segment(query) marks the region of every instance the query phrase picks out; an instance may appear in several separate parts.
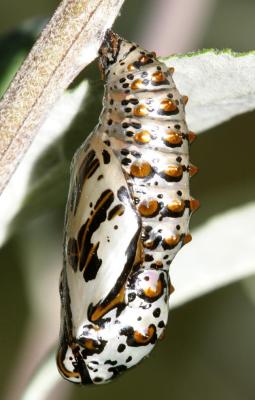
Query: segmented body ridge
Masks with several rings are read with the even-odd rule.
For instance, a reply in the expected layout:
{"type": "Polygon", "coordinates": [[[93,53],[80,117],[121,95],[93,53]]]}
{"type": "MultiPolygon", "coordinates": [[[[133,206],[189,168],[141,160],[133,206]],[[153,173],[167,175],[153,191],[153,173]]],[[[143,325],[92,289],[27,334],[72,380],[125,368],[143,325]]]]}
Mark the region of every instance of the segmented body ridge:
{"type": "Polygon", "coordinates": [[[58,353],[58,368],[65,378],[78,383],[104,383],[136,364],[150,352],[167,325],[169,296],[172,290],[169,275],[169,267],[178,250],[190,240],[188,228],[190,214],[198,207],[198,202],[189,196],[189,179],[197,170],[189,162],[189,144],[194,140],[194,134],[189,132],[186,124],[184,107],[187,99],[179,94],[172,77],[172,70],[155,58],[155,54],[145,51],[133,43],[126,42],[113,33],[108,33],[101,51],[101,68],[107,80],[103,111],[100,117],[99,125],[77,153],[74,159],[67,212],[65,246],[65,263],[62,281],[62,317],[61,341],[58,353]]]}

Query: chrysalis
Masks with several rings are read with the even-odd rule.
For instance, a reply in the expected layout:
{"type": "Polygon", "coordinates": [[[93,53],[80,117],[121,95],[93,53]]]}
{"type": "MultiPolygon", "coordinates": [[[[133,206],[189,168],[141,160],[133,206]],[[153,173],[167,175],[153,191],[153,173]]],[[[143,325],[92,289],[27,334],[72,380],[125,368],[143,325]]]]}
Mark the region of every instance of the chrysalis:
{"type": "Polygon", "coordinates": [[[189,145],[196,136],[186,128],[184,107],[188,97],[179,95],[172,77],[173,70],[168,68],[151,53],[109,31],[100,50],[100,66],[106,82],[103,108],[98,125],[76,153],[73,160],[69,195],[66,213],[64,244],[64,266],[61,278],[60,291],[62,307],[60,342],[57,357],[58,369],[64,378],[76,383],[106,383],[147,356],[163,333],[167,323],[169,307],[169,296],[172,290],[169,275],[169,266],[180,248],[191,239],[188,229],[190,215],[198,206],[198,201],[190,197],[189,178],[198,170],[189,163],[189,145]]]}

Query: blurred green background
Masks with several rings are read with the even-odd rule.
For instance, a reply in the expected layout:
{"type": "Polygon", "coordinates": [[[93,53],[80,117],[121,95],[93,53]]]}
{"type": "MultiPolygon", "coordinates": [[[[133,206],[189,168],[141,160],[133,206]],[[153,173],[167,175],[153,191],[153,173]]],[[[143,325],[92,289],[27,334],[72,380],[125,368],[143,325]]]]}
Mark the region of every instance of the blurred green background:
{"type": "MultiPolygon", "coordinates": [[[[166,336],[147,360],[112,384],[95,388],[73,388],[70,399],[75,400],[86,398],[95,399],[127,399],[131,397],[164,398],[174,400],[251,400],[255,398],[254,368],[255,364],[255,331],[254,302],[247,289],[255,287],[255,279],[252,277],[216,291],[170,312],[170,318],[166,336]]],[[[61,171],[57,170],[58,182],[53,184],[47,181],[38,191],[34,190],[27,199],[21,212],[16,218],[12,236],[1,251],[0,257],[3,274],[0,283],[1,330],[0,338],[1,352],[0,376],[1,380],[0,398],[7,382],[12,382],[12,375],[23,338],[25,327],[31,313],[31,305],[26,291],[28,270],[24,263],[26,257],[22,254],[29,251],[31,237],[35,241],[41,257],[46,253],[49,234],[53,243],[61,243],[64,208],[68,185],[68,161],[61,164],[60,159],[70,160],[77,146],[96,123],[100,111],[103,86],[95,62],[83,73],[91,82],[94,97],[87,102],[87,119],[78,115],[70,131],[42,156],[30,181],[35,182],[47,168],[62,165],[61,171]]],[[[192,159],[200,169],[200,173],[192,182],[192,193],[201,200],[202,208],[192,219],[191,230],[213,215],[253,200],[255,196],[254,179],[254,160],[255,137],[254,132],[255,112],[237,118],[201,135],[192,148],[192,159]],[[249,145],[244,149],[240,148],[240,134],[249,135],[249,145]]],[[[195,48],[211,47],[220,48],[229,47],[239,52],[254,49],[254,26],[255,4],[254,0],[221,0],[216,2],[207,26],[195,48]]],[[[22,0],[0,0],[0,33],[4,34],[33,17],[49,17],[59,2],[51,0],[22,0]]],[[[143,21],[153,0],[127,0],[120,16],[115,25],[115,31],[132,40],[136,40],[142,30],[143,21]]],[[[31,46],[33,39],[30,34],[17,35],[0,42],[0,72],[5,75],[7,61],[15,64],[31,46]],[[20,45],[23,51],[12,61],[12,56],[20,45]]],[[[217,237],[213,245],[217,254],[217,237]]]]}

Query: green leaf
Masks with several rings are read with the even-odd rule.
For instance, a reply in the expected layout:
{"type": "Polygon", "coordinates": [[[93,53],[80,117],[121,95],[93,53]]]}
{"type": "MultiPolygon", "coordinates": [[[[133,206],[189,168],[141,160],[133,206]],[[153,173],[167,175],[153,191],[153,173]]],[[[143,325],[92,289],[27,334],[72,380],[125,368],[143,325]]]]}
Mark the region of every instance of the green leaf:
{"type": "MultiPolygon", "coordinates": [[[[197,297],[205,294],[238,280],[242,279],[255,273],[255,259],[254,255],[255,233],[254,227],[255,221],[255,202],[250,202],[242,206],[231,209],[225,212],[220,213],[206,221],[200,226],[192,231],[193,240],[181,250],[173,262],[171,268],[171,278],[176,290],[171,297],[170,304],[171,307],[178,306],[197,297]]],[[[239,189],[234,187],[233,192],[239,189]]],[[[230,196],[235,194],[230,192],[230,196]]]]}
{"type": "Polygon", "coordinates": [[[178,56],[178,55],[162,59],[169,67],[175,67],[174,79],[178,88],[181,92],[189,97],[189,102],[186,109],[188,127],[196,132],[202,132],[234,117],[238,115],[255,109],[255,52],[239,53],[233,52],[229,49],[223,50],[216,50],[210,49],[178,56]]]}

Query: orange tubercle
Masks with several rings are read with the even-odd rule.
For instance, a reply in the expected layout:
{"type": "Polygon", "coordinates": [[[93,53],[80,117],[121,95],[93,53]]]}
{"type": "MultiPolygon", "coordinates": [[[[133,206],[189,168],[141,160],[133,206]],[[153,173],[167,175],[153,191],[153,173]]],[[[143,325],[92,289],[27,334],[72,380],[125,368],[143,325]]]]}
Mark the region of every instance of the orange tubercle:
{"type": "Polygon", "coordinates": [[[145,343],[149,342],[152,337],[153,336],[155,332],[155,328],[153,326],[149,326],[146,333],[144,334],[140,333],[142,332],[136,331],[134,333],[134,340],[138,343],[145,343]]]}
{"type": "Polygon", "coordinates": [[[163,289],[161,280],[159,279],[157,282],[157,283],[155,288],[151,287],[149,287],[144,290],[144,294],[148,297],[150,298],[154,298],[160,295],[161,294],[163,289]]]}
{"type": "Polygon", "coordinates": [[[170,282],[169,287],[169,294],[171,295],[175,290],[174,286],[170,283],[172,282],[170,282]]]}
{"type": "Polygon", "coordinates": [[[164,139],[164,141],[170,144],[177,144],[175,145],[181,144],[182,140],[182,136],[178,132],[172,131],[168,131],[165,136],[164,139]]]}
{"type": "Polygon", "coordinates": [[[160,82],[164,81],[166,79],[164,73],[163,75],[162,71],[158,71],[152,74],[152,81],[157,83],[160,82]]]}
{"type": "Polygon", "coordinates": [[[139,163],[133,163],[131,166],[130,171],[132,176],[139,178],[143,178],[149,176],[152,172],[152,168],[150,164],[146,161],[139,163]]]}
{"type": "Polygon", "coordinates": [[[91,339],[85,339],[83,345],[84,347],[90,350],[95,350],[95,344],[93,340],[91,339]]]}
{"type": "Polygon", "coordinates": [[[183,94],[182,99],[185,106],[187,104],[189,99],[188,96],[184,95],[183,94]]]}
{"type": "Polygon", "coordinates": [[[190,235],[189,233],[185,235],[183,239],[183,244],[185,244],[189,243],[192,239],[191,233],[190,235]]]}
{"type": "Polygon", "coordinates": [[[166,112],[168,112],[175,111],[177,107],[174,101],[173,101],[169,99],[165,99],[163,100],[162,100],[160,104],[160,108],[166,112]]]}
{"type": "Polygon", "coordinates": [[[143,64],[147,63],[149,61],[149,57],[145,55],[142,55],[139,59],[139,61],[143,64]]]}
{"type": "Polygon", "coordinates": [[[140,144],[144,144],[149,143],[151,139],[151,135],[149,131],[143,130],[144,131],[137,132],[134,137],[135,141],[140,144]]]}
{"type": "Polygon", "coordinates": [[[195,199],[191,199],[190,202],[190,209],[191,211],[195,211],[200,207],[200,203],[199,200],[195,199]]]}
{"type": "Polygon", "coordinates": [[[188,140],[191,145],[193,142],[194,142],[197,137],[197,135],[193,132],[191,130],[188,134],[188,140]]]}
{"type": "Polygon", "coordinates": [[[197,175],[199,168],[195,166],[196,165],[190,164],[188,168],[190,178],[191,177],[193,177],[196,173],[197,175]]]}
{"type": "Polygon", "coordinates": [[[141,79],[137,79],[133,81],[131,85],[131,89],[133,90],[137,90],[142,88],[143,87],[143,83],[141,79]]]}
{"type": "Polygon", "coordinates": [[[175,235],[168,237],[164,238],[164,241],[167,245],[172,246],[177,245],[179,243],[180,239],[180,235],[175,235]]]}
{"type": "Polygon", "coordinates": [[[139,117],[143,117],[147,115],[148,115],[149,112],[146,106],[142,104],[140,105],[139,105],[135,108],[133,114],[135,115],[133,116],[139,117]]]}
{"type": "Polygon", "coordinates": [[[183,211],[184,207],[185,209],[185,204],[183,200],[175,199],[177,200],[173,200],[171,203],[170,202],[167,206],[168,209],[173,212],[179,212],[183,211]]]}
{"type": "Polygon", "coordinates": [[[158,211],[159,205],[157,200],[152,200],[148,202],[143,202],[139,205],[138,210],[141,215],[145,217],[149,217],[153,215],[158,211]]]}
{"type": "Polygon", "coordinates": [[[128,71],[132,71],[136,70],[136,68],[133,64],[129,64],[127,67],[128,71]]]}
{"type": "Polygon", "coordinates": [[[164,172],[167,176],[178,177],[182,175],[183,171],[183,170],[182,166],[170,165],[164,170],[164,172]]]}

